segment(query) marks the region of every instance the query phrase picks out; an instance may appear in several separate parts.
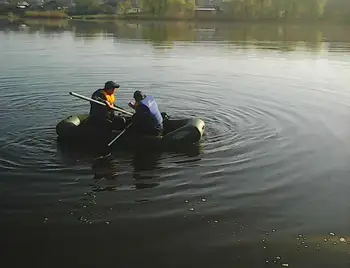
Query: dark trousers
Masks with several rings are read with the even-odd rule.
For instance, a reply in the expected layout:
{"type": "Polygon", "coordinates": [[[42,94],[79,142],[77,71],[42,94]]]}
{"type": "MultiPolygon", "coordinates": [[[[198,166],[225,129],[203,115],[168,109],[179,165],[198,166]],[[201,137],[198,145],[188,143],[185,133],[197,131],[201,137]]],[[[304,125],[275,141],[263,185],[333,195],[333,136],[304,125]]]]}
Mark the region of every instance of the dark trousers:
{"type": "Polygon", "coordinates": [[[101,131],[110,132],[114,130],[123,130],[126,126],[126,119],[123,117],[114,115],[114,116],[111,117],[107,119],[108,118],[92,118],[94,117],[89,118],[90,123],[92,124],[101,131]]]}

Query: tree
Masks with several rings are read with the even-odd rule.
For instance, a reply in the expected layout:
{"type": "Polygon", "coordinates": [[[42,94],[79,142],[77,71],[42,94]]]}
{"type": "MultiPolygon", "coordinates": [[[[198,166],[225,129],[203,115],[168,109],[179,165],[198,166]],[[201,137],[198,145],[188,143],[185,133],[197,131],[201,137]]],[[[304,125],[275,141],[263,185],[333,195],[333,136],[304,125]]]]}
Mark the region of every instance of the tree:
{"type": "Polygon", "coordinates": [[[228,0],[220,4],[223,8],[226,13],[237,19],[250,19],[273,18],[280,18],[281,16],[292,19],[297,18],[308,18],[317,19],[322,18],[324,13],[326,4],[327,4],[328,0],[228,0]]]}
{"type": "Polygon", "coordinates": [[[192,15],[194,11],[195,7],[195,0],[141,0],[141,7],[145,12],[149,12],[150,13],[154,16],[175,15],[192,15]]]}
{"type": "Polygon", "coordinates": [[[144,11],[149,12],[154,16],[157,15],[157,16],[161,15],[165,13],[167,9],[167,0],[141,0],[141,7],[144,11]]]}
{"type": "Polygon", "coordinates": [[[75,8],[75,13],[81,15],[85,15],[98,14],[100,10],[99,9],[99,5],[101,4],[99,0],[76,0],[75,3],[76,3],[75,8]]]}
{"type": "Polygon", "coordinates": [[[129,9],[132,8],[131,0],[123,0],[119,1],[119,3],[117,7],[117,13],[120,14],[126,14],[129,9]]]}

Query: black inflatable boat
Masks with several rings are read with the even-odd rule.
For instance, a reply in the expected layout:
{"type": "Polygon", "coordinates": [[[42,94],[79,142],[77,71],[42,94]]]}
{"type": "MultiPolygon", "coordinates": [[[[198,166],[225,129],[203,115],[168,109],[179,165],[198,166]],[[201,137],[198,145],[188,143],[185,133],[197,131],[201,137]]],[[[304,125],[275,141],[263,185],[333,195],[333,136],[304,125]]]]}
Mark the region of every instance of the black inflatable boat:
{"type": "MultiPolygon", "coordinates": [[[[159,149],[176,149],[180,147],[184,148],[197,143],[201,140],[205,129],[205,124],[203,120],[197,118],[177,119],[172,119],[167,116],[166,113],[162,113],[164,131],[162,136],[138,136],[137,138],[129,134],[127,130],[125,132],[113,145],[113,147],[117,146],[138,148],[159,149]]],[[[79,145],[85,144],[91,146],[105,145],[123,130],[122,128],[118,130],[108,133],[103,133],[89,122],[88,118],[88,114],[83,114],[79,115],[72,115],[59,122],[56,127],[56,132],[58,136],[58,140],[61,142],[79,145]]],[[[132,117],[125,117],[128,123],[132,117]]]]}

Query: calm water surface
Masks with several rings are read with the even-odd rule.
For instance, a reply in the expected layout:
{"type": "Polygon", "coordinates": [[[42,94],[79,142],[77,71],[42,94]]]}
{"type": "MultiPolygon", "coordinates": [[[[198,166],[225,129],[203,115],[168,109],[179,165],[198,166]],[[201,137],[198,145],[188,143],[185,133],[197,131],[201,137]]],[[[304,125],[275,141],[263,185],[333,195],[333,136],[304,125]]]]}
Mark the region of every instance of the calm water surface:
{"type": "Polygon", "coordinates": [[[0,223],[2,240],[5,245],[3,255],[12,265],[101,267],[115,265],[127,267],[255,267],[350,267],[350,105],[350,26],[245,25],[162,23],[103,23],[43,22],[29,21],[24,25],[2,25],[0,30],[0,223]],[[206,133],[199,147],[184,153],[138,153],[115,151],[110,158],[97,160],[92,152],[60,147],[56,142],[55,124],[69,115],[89,111],[89,103],[69,96],[69,90],[88,96],[108,80],[115,80],[121,84],[116,103],[126,109],[135,88],[155,96],[161,109],[173,117],[199,117],[206,122],[206,133]]]}

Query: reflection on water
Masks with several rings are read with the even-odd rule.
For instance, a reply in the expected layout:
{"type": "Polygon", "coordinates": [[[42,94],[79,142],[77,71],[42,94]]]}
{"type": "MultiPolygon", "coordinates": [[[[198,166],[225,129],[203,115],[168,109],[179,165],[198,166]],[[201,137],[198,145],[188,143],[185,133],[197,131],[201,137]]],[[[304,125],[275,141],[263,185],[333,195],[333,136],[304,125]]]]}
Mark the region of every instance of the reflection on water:
{"type": "MultiPolygon", "coordinates": [[[[41,20],[27,20],[23,23],[4,27],[3,31],[24,31],[29,34],[35,34],[39,32],[45,33],[47,38],[52,34],[63,33],[66,31],[71,31],[75,38],[81,38],[87,40],[104,37],[107,38],[114,36],[117,42],[121,39],[143,40],[152,44],[156,48],[171,48],[173,43],[181,41],[187,42],[202,41],[225,41],[234,44],[239,43],[239,47],[255,47],[285,51],[294,51],[298,46],[303,45],[313,51],[324,49],[324,43],[330,43],[330,49],[334,46],[336,47],[339,42],[350,42],[350,36],[347,34],[350,30],[350,25],[300,24],[301,25],[289,24],[285,24],[263,23],[259,24],[243,23],[210,23],[200,22],[196,23],[180,22],[129,22],[125,21],[109,22],[99,22],[89,21],[85,22],[68,20],[49,21],[41,20]]],[[[350,50],[350,45],[341,46],[343,52],[350,50]]]]}
{"type": "MultiPolygon", "coordinates": [[[[159,162],[161,159],[161,153],[152,153],[147,155],[145,153],[141,154],[137,154],[132,156],[132,161],[131,161],[133,168],[132,177],[133,181],[133,186],[136,189],[143,189],[155,187],[159,185],[159,183],[155,182],[159,176],[157,174],[157,168],[159,168],[159,162]]],[[[118,190],[118,176],[120,172],[123,172],[122,168],[123,168],[122,164],[118,163],[118,160],[110,157],[105,157],[94,161],[92,165],[92,171],[94,174],[95,186],[94,191],[111,191],[118,190]]]]}
{"type": "Polygon", "coordinates": [[[128,165],[132,165],[132,180],[126,183],[135,189],[143,189],[155,187],[160,184],[162,174],[156,171],[167,166],[167,158],[170,158],[171,162],[182,165],[187,164],[191,165],[200,160],[199,156],[203,153],[201,144],[196,144],[177,152],[161,152],[163,151],[146,152],[137,150],[132,152],[124,151],[113,151],[107,155],[99,148],[92,148],[88,146],[80,146],[74,147],[61,143],[57,143],[57,149],[61,159],[67,166],[73,167],[83,163],[91,165],[91,171],[94,183],[93,190],[97,192],[104,191],[118,191],[120,186],[119,182],[119,178],[126,174],[129,169],[128,165]]]}

